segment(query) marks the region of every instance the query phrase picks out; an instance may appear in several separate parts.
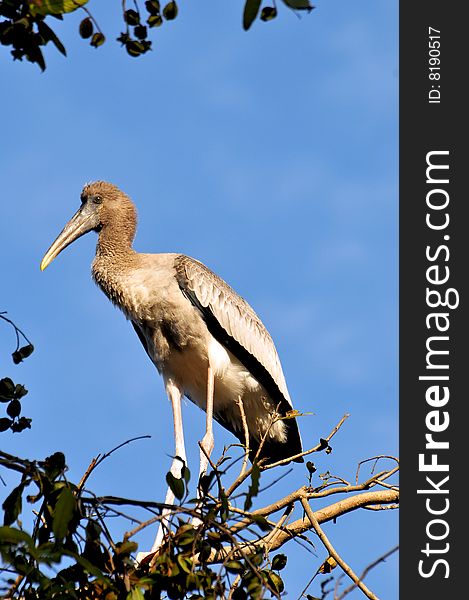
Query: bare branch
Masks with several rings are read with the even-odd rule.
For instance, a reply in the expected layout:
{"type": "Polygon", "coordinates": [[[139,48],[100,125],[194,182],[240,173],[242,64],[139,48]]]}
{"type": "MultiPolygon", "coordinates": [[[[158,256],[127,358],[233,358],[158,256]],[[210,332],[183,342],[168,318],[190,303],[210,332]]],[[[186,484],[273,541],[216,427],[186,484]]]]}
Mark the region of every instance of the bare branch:
{"type": "MultiPolygon", "coordinates": [[[[399,546],[396,546],[382,556],[377,559],[372,563],[365,568],[360,576],[360,580],[363,580],[366,576],[371,570],[382,562],[385,562],[385,560],[399,549],[399,546]]],[[[335,596],[334,600],[343,600],[344,597],[354,590],[357,586],[353,584],[341,592],[341,594],[335,596]]]]}
{"type": "Polygon", "coordinates": [[[302,505],[313,528],[323,544],[329,553],[346,574],[352,579],[357,587],[371,600],[378,600],[374,593],[369,590],[358,577],[351,568],[340,556],[336,551],[331,543],[321,528],[306,498],[302,498],[301,501],[302,505]]]}
{"type": "MultiPolygon", "coordinates": [[[[298,458],[306,456],[314,452],[320,451],[324,449],[323,443],[319,443],[319,444],[312,448],[308,450],[291,456],[285,459],[266,465],[261,469],[265,470],[270,469],[276,467],[280,465],[286,464],[298,458]]],[[[329,442],[332,438],[339,430],[342,426],[345,421],[350,415],[348,413],[343,416],[339,422],[332,431],[324,440],[329,442]]]]}
{"type": "MultiPolygon", "coordinates": [[[[320,509],[314,512],[315,517],[319,524],[337,519],[338,517],[354,510],[376,504],[386,504],[397,503],[399,498],[399,492],[391,490],[381,490],[379,491],[367,492],[350,497],[326,507],[320,509]]],[[[311,529],[312,525],[308,517],[297,519],[288,526],[278,530],[278,535],[272,540],[270,540],[270,549],[275,550],[279,548],[289,541],[311,529]]],[[[223,547],[220,551],[213,551],[206,562],[211,564],[223,562],[228,555],[234,559],[245,557],[250,554],[255,552],[258,548],[265,546],[265,542],[267,535],[254,541],[247,542],[238,546],[244,551],[241,555],[238,550],[234,552],[232,546],[223,547]]],[[[306,491],[299,499],[307,499],[306,491]]]]}
{"type": "MultiPolygon", "coordinates": [[[[280,461],[268,465],[264,465],[262,459],[258,463],[260,470],[262,471],[270,469],[280,465],[287,464],[296,459],[324,449],[324,445],[321,442],[309,450],[292,456],[280,461]]],[[[247,469],[243,475],[238,477],[231,485],[226,492],[227,497],[230,497],[235,490],[251,475],[252,467],[247,469]]],[[[345,414],[339,422],[325,439],[328,443],[332,437],[338,432],[342,425],[349,416],[349,414],[345,414]]]]}
{"type": "Polygon", "coordinates": [[[371,470],[372,474],[379,460],[388,459],[397,462],[397,467],[392,471],[394,472],[399,469],[399,458],[389,455],[376,455],[378,456],[371,457],[363,460],[358,463],[355,480],[358,483],[360,470],[362,465],[369,462],[373,461],[374,463],[371,470]]]}
{"type": "Polygon", "coordinates": [[[116,451],[126,445],[138,440],[151,438],[151,435],[142,435],[127,440],[123,442],[109,451],[104,454],[99,454],[94,458],[91,461],[78,486],[78,490],[81,490],[89,477],[96,467],[100,465],[104,460],[110,456],[116,451]]]}

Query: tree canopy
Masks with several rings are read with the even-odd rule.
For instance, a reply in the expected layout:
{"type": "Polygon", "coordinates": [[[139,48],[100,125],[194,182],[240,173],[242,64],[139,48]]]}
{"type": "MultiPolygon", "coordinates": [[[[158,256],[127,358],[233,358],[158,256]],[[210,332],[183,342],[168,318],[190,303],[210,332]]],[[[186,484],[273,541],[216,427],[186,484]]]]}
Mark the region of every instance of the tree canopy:
{"type": "MultiPolygon", "coordinates": [[[[89,6],[89,0],[0,0],[0,44],[11,48],[11,54],[14,60],[26,60],[37,64],[44,72],[46,64],[42,48],[51,42],[61,54],[66,55],[66,47],[54,30],[53,19],[61,20],[69,13],[82,10],[83,18],[79,23],[78,34],[92,46],[97,49],[107,41],[105,27],[98,23],[89,6]]],[[[116,3],[116,10],[122,10],[123,29],[116,39],[130,56],[138,57],[152,49],[151,31],[162,26],[167,22],[176,19],[180,10],[176,0],[165,2],[153,0],[127,2],[116,3]]],[[[277,17],[278,12],[275,1],[267,0],[246,0],[243,11],[242,25],[245,30],[249,30],[255,20],[269,21],[277,17]]],[[[281,0],[285,6],[292,10],[309,12],[315,7],[307,0],[281,0]]]]}

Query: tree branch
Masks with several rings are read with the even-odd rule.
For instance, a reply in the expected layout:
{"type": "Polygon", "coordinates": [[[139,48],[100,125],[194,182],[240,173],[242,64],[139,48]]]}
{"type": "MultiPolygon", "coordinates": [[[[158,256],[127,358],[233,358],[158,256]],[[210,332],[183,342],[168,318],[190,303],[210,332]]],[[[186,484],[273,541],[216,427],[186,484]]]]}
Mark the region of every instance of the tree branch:
{"type": "MultiPolygon", "coordinates": [[[[268,535],[253,541],[249,541],[239,545],[239,550],[233,552],[232,546],[227,546],[218,551],[214,550],[206,561],[209,564],[222,563],[228,555],[233,559],[243,558],[247,555],[255,553],[258,549],[266,545],[266,538],[269,542],[270,546],[270,550],[276,550],[292,539],[312,529],[310,518],[306,517],[295,521],[288,526],[277,530],[277,534],[274,539],[268,539],[268,535]]],[[[335,519],[351,511],[371,505],[397,503],[399,498],[399,492],[392,490],[381,490],[379,491],[367,492],[350,497],[313,512],[318,523],[324,523],[335,519]]],[[[301,497],[307,499],[306,493],[301,497]]]]}
{"type": "Polygon", "coordinates": [[[316,517],[309,504],[306,498],[302,498],[301,503],[311,524],[312,527],[329,553],[346,574],[350,577],[357,587],[371,600],[378,600],[374,593],[369,590],[366,585],[362,582],[347,563],[339,555],[321,528],[316,517]]]}

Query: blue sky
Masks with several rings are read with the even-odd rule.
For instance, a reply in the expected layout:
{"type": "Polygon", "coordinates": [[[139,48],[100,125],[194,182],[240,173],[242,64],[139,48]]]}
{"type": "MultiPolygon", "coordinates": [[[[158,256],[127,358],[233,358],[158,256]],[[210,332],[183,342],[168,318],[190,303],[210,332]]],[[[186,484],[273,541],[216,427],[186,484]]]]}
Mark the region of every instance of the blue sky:
{"type": "MultiPolygon", "coordinates": [[[[67,456],[71,479],[79,479],[92,457],[136,435],[151,434],[153,438],[127,446],[105,462],[88,483],[98,493],[162,500],[165,492],[163,482],[173,448],[170,408],[160,379],[129,324],[92,283],[89,272],[96,239],[91,233],[67,249],[43,274],[38,266],[45,251],[78,206],[82,184],[95,179],[110,180],[126,191],[137,204],[140,221],[135,248],[147,252],[183,252],[203,261],[231,284],[257,311],[276,341],[295,408],[315,414],[299,421],[305,447],[329,432],[346,411],[352,415],[333,443],[333,454],[316,456],[317,469],[354,480],[357,462],[377,454],[398,455],[397,394],[397,121],[398,63],[397,3],[384,0],[318,2],[316,10],[300,19],[280,5],[277,21],[255,24],[247,34],[241,27],[242,2],[181,3],[179,17],[154,33],[154,51],[134,60],[113,41],[122,28],[117,14],[91,1],[91,5],[109,40],[99,51],[89,47],[75,33],[82,15],[75,13],[57,25],[69,52],[66,60],[51,47],[46,49],[47,71],[42,75],[36,66],[11,62],[5,49],[0,67],[3,117],[0,150],[2,178],[0,241],[2,260],[1,310],[6,310],[36,345],[36,353],[19,367],[8,360],[15,343],[13,332],[2,325],[0,340],[1,373],[30,388],[22,412],[33,419],[33,429],[20,435],[2,434],[2,448],[18,455],[37,458],[61,449],[67,456]]],[[[397,512],[351,514],[325,529],[332,542],[357,572],[397,543],[397,512]]],[[[325,554],[319,544],[317,559],[292,544],[285,548],[290,560],[284,575],[290,599],[297,597],[325,554]]],[[[382,600],[397,598],[397,559],[395,555],[369,575],[368,584],[382,600]]],[[[184,409],[189,460],[194,474],[197,469],[197,440],[203,436],[204,415],[188,402],[184,409]]],[[[273,499],[307,482],[305,468],[297,464],[291,474],[263,497],[273,499]]],[[[234,439],[217,425],[215,454],[234,439]]],[[[151,544],[153,531],[141,538],[142,549],[151,544]]]]}

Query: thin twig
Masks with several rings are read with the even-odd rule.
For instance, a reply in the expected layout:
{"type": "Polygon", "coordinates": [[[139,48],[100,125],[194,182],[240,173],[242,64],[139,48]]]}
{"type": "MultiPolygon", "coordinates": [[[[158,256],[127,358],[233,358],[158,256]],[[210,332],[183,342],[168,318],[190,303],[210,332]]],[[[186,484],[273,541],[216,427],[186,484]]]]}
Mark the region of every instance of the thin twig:
{"type": "MultiPolygon", "coordinates": [[[[270,414],[270,421],[265,431],[261,437],[261,439],[255,455],[254,460],[255,461],[259,462],[259,458],[264,445],[268,435],[271,429],[274,424],[278,419],[278,412],[270,414]]],[[[280,404],[277,407],[278,410],[280,408],[280,404]]]]}
{"type": "Polygon", "coordinates": [[[155,523],[156,522],[161,520],[161,515],[157,515],[153,517],[152,518],[140,523],[133,529],[129,531],[124,534],[124,539],[127,540],[131,538],[145,528],[155,523]]]}
{"type": "Polygon", "coordinates": [[[372,467],[371,472],[373,473],[375,467],[379,460],[384,459],[394,460],[397,464],[395,470],[399,470],[399,458],[389,455],[376,455],[378,456],[371,457],[363,460],[358,463],[355,479],[358,483],[360,470],[362,465],[370,461],[374,461],[374,465],[372,467]]]}
{"type": "Polygon", "coordinates": [[[239,573],[235,578],[230,588],[230,589],[227,600],[232,600],[234,592],[235,592],[238,587],[239,583],[241,580],[241,576],[239,573]]]}
{"type": "MultiPolygon", "coordinates": [[[[314,447],[308,450],[291,456],[281,460],[274,463],[270,463],[262,467],[263,470],[271,469],[281,465],[286,464],[297,459],[308,455],[314,452],[317,452],[324,449],[323,443],[319,443],[314,447]]],[[[339,430],[342,426],[345,421],[351,414],[346,413],[328,436],[323,440],[329,442],[332,438],[339,430]]]]}
{"type": "Polygon", "coordinates": [[[370,590],[367,587],[354,572],[351,568],[338,554],[320,526],[306,498],[301,498],[301,503],[314,530],[329,553],[346,574],[350,577],[357,587],[371,600],[378,600],[377,596],[370,590]]]}
{"type": "MultiPolygon", "coordinates": [[[[397,545],[365,568],[360,576],[360,580],[363,580],[370,571],[379,564],[385,560],[399,549],[399,546],[397,545]]],[[[342,591],[340,595],[335,596],[334,600],[343,600],[344,597],[358,587],[354,584],[342,591]]]]}
{"type": "Polygon", "coordinates": [[[118,445],[111,450],[103,454],[98,454],[90,463],[78,486],[78,491],[82,490],[85,483],[93,471],[106,459],[111,456],[114,452],[118,450],[124,446],[138,440],[145,439],[149,439],[152,437],[149,435],[142,435],[127,440],[118,445]]]}
{"type": "Polygon", "coordinates": [[[77,491],[79,492],[82,490],[85,483],[89,476],[96,466],[98,461],[101,456],[99,453],[98,456],[94,457],[91,461],[85,472],[82,477],[77,487],[77,491]]]}
{"type": "Polygon", "coordinates": [[[96,464],[96,466],[97,466],[102,463],[105,459],[112,455],[113,453],[121,448],[126,445],[138,440],[145,439],[150,439],[152,435],[144,435],[140,436],[137,436],[133,438],[131,438],[123,442],[115,447],[111,450],[101,456],[100,457],[96,464]]]}
{"type": "MultiPolygon", "coordinates": [[[[309,450],[292,456],[272,464],[264,465],[262,459],[258,461],[258,465],[261,470],[262,471],[270,469],[280,465],[286,464],[297,458],[322,450],[324,447],[323,443],[319,443],[314,447],[309,450]]],[[[240,476],[233,482],[226,492],[227,497],[230,497],[234,490],[236,489],[251,475],[252,467],[244,473],[242,477],[240,476]]],[[[328,443],[332,437],[337,433],[345,421],[349,416],[349,414],[345,414],[331,432],[325,439],[328,443]]]]}
{"type": "Polygon", "coordinates": [[[18,350],[20,346],[20,342],[19,335],[21,335],[25,340],[28,344],[32,345],[31,341],[28,338],[20,328],[18,328],[16,324],[11,320],[5,316],[7,313],[6,311],[2,311],[1,313],[0,311],[0,318],[5,321],[7,322],[14,328],[17,342],[16,351],[18,350]]]}
{"type": "Polygon", "coordinates": [[[274,529],[265,537],[265,547],[268,552],[274,543],[276,538],[282,530],[285,523],[290,516],[294,508],[294,504],[288,505],[282,516],[279,520],[275,525],[274,529]]]}

